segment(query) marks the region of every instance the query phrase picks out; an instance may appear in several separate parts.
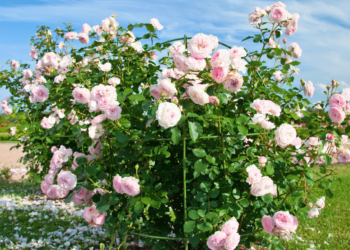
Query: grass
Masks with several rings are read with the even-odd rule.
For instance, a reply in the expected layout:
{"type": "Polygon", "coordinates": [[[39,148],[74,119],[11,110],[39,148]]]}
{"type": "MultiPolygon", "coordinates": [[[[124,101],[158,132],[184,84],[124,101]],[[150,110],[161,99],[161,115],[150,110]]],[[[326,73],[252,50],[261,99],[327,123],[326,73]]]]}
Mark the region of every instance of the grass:
{"type": "MultiPolygon", "coordinates": [[[[299,240],[286,242],[285,245],[287,249],[294,249],[298,250],[315,249],[329,250],[338,249],[350,249],[350,197],[349,193],[350,181],[350,165],[339,165],[337,168],[337,177],[342,179],[339,181],[334,181],[331,187],[334,197],[330,198],[326,197],[326,207],[320,211],[320,215],[311,219],[307,218],[307,213],[308,209],[305,209],[303,216],[298,216],[299,224],[296,234],[297,236],[302,238],[303,242],[299,240]]],[[[315,185],[310,189],[317,198],[324,196],[324,190],[315,185]]],[[[328,178],[333,180],[333,177],[328,178]]],[[[317,168],[315,171],[319,171],[317,168]]]]}
{"type": "MultiPolygon", "coordinates": [[[[5,248],[5,237],[14,244],[21,244],[21,237],[28,239],[27,243],[34,241],[33,246],[20,249],[33,249],[36,244],[44,242],[40,249],[88,249],[93,246],[97,246],[99,242],[106,240],[101,230],[90,228],[84,220],[81,215],[78,208],[70,208],[58,209],[53,206],[51,210],[41,206],[35,205],[31,206],[22,201],[25,197],[28,202],[28,198],[40,193],[39,184],[36,182],[28,183],[0,182],[0,249],[11,249],[8,242],[5,248]],[[21,201],[22,205],[15,209],[8,209],[1,205],[1,200],[5,197],[10,198],[14,200],[21,201]],[[71,230],[76,230],[78,231],[72,233],[71,230]]],[[[341,182],[336,181],[332,184],[331,189],[335,196],[331,199],[326,197],[326,207],[320,211],[319,217],[310,219],[307,216],[308,209],[306,208],[302,215],[298,215],[299,225],[293,240],[282,243],[288,249],[294,249],[299,250],[314,249],[331,250],[350,249],[350,197],[349,193],[350,181],[350,165],[339,165],[336,176],[341,178],[341,182]]],[[[316,197],[324,196],[324,190],[315,185],[311,189],[313,193],[316,197]]],[[[316,167],[315,172],[320,171],[316,167]]]]}

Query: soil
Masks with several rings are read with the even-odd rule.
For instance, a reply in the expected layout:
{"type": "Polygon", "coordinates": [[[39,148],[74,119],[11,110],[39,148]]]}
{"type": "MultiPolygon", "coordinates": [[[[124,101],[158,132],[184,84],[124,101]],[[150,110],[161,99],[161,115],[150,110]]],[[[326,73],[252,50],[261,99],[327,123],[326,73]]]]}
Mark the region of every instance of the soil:
{"type": "MultiPolygon", "coordinates": [[[[19,163],[19,159],[23,156],[25,155],[22,151],[21,147],[17,149],[15,148],[14,147],[11,151],[10,148],[16,145],[18,145],[14,143],[0,143],[0,170],[7,167],[8,168],[13,169],[11,168],[20,169],[25,169],[25,165],[21,163],[19,163]]],[[[15,181],[17,181],[22,180],[21,176],[18,174],[12,176],[10,180],[15,181]]]]}

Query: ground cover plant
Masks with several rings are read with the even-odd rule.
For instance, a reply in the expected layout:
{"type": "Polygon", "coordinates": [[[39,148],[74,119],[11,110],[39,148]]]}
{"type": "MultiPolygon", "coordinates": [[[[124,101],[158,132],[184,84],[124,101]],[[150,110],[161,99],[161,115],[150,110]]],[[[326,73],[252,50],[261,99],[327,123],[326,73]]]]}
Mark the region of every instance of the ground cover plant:
{"type": "Polygon", "coordinates": [[[298,228],[298,216],[307,209],[309,218],[318,217],[325,205],[325,198],[334,196],[330,188],[335,179],[325,178],[337,172],[330,165],[333,159],[343,162],[350,162],[348,132],[350,89],[344,89],[342,93],[337,92],[338,83],[333,79],[325,92],[326,100],[312,106],[308,99],[315,90],[311,81],[301,80],[299,88],[293,87],[294,76],[299,74],[297,59],[304,53],[297,43],[289,41],[298,28],[299,15],[289,13],[283,3],[279,2],[263,9],[257,7],[249,16],[249,21],[256,29],[258,33],[243,40],[261,45],[261,50],[249,52],[242,47],[229,46],[218,41],[217,37],[200,33],[162,43],[156,43],[157,31],[163,28],[157,19],[151,19],[150,23],[130,24],[126,27],[120,26],[113,15],[92,28],[86,23],[78,35],[68,23],[65,29],[50,30],[43,25],[31,41],[33,46],[30,55],[36,62],[35,71],[29,70],[29,65],[11,61],[11,70],[1,71],[1,84],[9,89],[13,96],[2,102],[2,109],[10,116],[20,112],[19,125],[11,130],[12,134],[17,135],[27,154],[22,161],[32,161],[30,172],[42,176],[41,190],[51,199],[65,199],[79,205],[85,204],[83,217],[91,227],[104,227],[106,237],[110,237],[112,243],[118,237],[122,239],[121,245],[125,245],[129,235],[139,235],[143,243],[152,245],[152,249],[168,249],[181,242],[181,248],[225,250],[234,249],[244,244],[248,248],[257,241],[263,241],[262,246],[271,249],[285,249],[284,240],[291,239],[298,228]],[[133,31],[139,28],[147,32],[141,37],[135,37],[133,31]],[[315,184],[322,188],[322,193],[313,194],[311,189],[315,184]],[[167,49],[167,56],[157,59],[157,53],[167,49]],[[301,128],[293,126],[294,122],[308,125],[301,128]],[[323,112],[310,112],[306,108],[317,108],[323,112]],[[316,165],[321,164],[317,173],[311,171],[316,165]]]}

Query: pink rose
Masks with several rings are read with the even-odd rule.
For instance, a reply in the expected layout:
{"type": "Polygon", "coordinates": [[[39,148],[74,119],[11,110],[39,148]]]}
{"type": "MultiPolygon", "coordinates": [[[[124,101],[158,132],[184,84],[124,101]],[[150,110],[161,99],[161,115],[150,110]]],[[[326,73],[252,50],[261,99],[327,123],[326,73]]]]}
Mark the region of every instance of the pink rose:
{"type": "Polygon", "coordinates": [[[105,216],[108,214],[105,212],[101,215],[97,210],[98,214],[98,215],[93,217],[93,219],[92,217],[93,221],[97,227],[101,226],[103,225],[105,221],[105,216]]]}
{"type": "Polygon", "coordinates": [[[234,217],[231,218],[231,219],[226,222],[225,223],[221,228],[221,231],[225,233],[228,236],[234,233],[236,233],[238,232],[239,224],[236,218],[234,217]]]}
{"type": "Polygon", "coordinates": [[[274,138],[277,144],[278,145],[283,148],[287,147],[289,145],[296,139],[297,135],[296,131],[292,125],[283,123],[275,132],[275,138],[274,138]]]}
{"type": "Polygon", "coordinates": [[[340,151],[338,155],[338,161],[344,163],[349,163],[350,161],[350,150],[346,150],[344,149],[340,151]]]}
{"type": "Polygon", "coordinates": [[[224,248],[224,249],[228,250],[232,250],[236,249],[240,241],[240,235],[238,233],[234,233],[229,236],[228,237],[225,243],[224,248]]]}
{"type": "Polygon", "coordinates": [[[275,225],[273,220],[271,216],[266,216],[266,215],[262,217],[262,221],[261,222],[265,232],[269,233],[270,234],[271,234],[273,229],[274,229],[275,225]]]}
{"type": "Polygon", "coordinates": [[[92,29],[86,22],[85,24],[83,24],[81,33],[85,33],[87,36],[89,32],[93,30],[92,29]]]}
{"type": "Polygon", "coordinates": [[[89,42],[89,37],[88,35],[84,33],[80,33],[77,37],[80,42],[84,44],[88,44],[89,42]]]}
{"type": "Polygon", "coordinates": [[[65,171],[61,170],[61,171],[57,176],[57,182],[60,187],[67,190],[71,190],[74,189],[77,183],[77,179],[76,175],[72,174],[71,171],[65,171]]]}
{"type": "Polygon", "coordinates": [[[18,173],[18,169],[11,169],[10,171],[12,175],[16,175],[18,173]]]}
{"type": "Polygon", "coordinates": [[[246,73],[246,68],[247,62],[244,60],[240,58],[234,58],[230,61],[232,61],[232,68],[237,70],[238,71],[242,71],[240,72],[246,73]]]}
{"type": "Polygon", "coordinates": [[[300,137],[296,137],[292,142],[291,145],[297,147],[295,148],[300,148],[302,144],[302,141],[300,137]]]}
{"type": "Polygon", "coordinates": [[[88,88],[82,88],[78,87],[73,90],[72,94],[75,100],[76,101],[80,103],[85,104],[89,102],[90,100],[91,94],[88,88]]]}
{"type": "Polygon", "coordinates": [[[277,82],[281,82],[283,78],[283,73],[282,72],[278,70],[279,71],[275,71],[273,74],[274,77],[277,82]]]}
{"type": "Polygon", "coordinates": [[[156,85],[152,85],[150,88],[150,92],[152,96],[156,99],[161,99],[162,89],[159,88],[158,84],[156,85]]]}
{"type": "Polygon", "coordinates": [[[77,195],[74,195],[72,201],[76,207],[77,206],[78,206],[83,204],[83,200],[81,199],[79,199],[75,196],[77,195]]]}
{"type": "Polygon", "coordinates": [[[105,72],[109,72],[110,71],[112,67],[111,63],[107,62],[105,64],[101,64],[101,62],[98,66],[101,70],[105,72]]]}
{"type": "Polygon", "coordinates": [[[342,97],[344,96],[340,94],[336,94],[332,96],[330,100],[329,104],[331,108],[344,108],[346,105],[346,101],[344,97],[342,97]]]}
{"type": "Polygon", "coordinates": [[[249,14],[249,22],[251,25],[255,25],[261,23],[261,19],[259,15],[254,12],[253,12],[249,14]]]}
{"type": "Polygon", "coordinates": [[[139,194],[140,192],[140,185],[138,184],[139,180],[133,177],[124,177],[122,180],[121,186],[124,192],[129,195],[131,196],[135,196],[139,194]]]}
{"type": "Polygon", "coordinates": [[[97,125],[91,125],[88,129],[89,137],[92,139],[98,139],[102,136],[105,131],[103,128],[104,127],[100,124],[95,124],[97,125]]]}
{"type": "Polygon", "coordinates": [[[92,218],[99,215],[98,209],[97,211],[95,207],[86,207],[85,209],[84,207],[83,214],[83,218],[88,222],[90,222],[94,219],[92,218]]]}
{"type": "Polygon", "coordinates": [[[220,83],[222,83],[226,78],[228,74],[229,70],[229,68],[227,67],[217,67],[212,70],[212,76],[215,82],[220,83]]]}
{"type": "Polygon", "coordinates": [[[168,128],[173,127],[177,124],[181,117],[181,112],[178,106],[173,103],[164,102],[159,104],[158,109],[156,112],[156,118],[158,121],[160,126],[167,129],[168,128]]]}
{"type": "Polygon", "coordinates": [[[82,187],[81,189],[73,191],[75,193],[74,197],[76,197],[76,198],[81,200],[85,198],[87,194],[88,190],[86,188],[82,187]]]}
{"type": "Polygon", "coordinates": [[[269,113],[270,109],[270,103],[265,101],[265,100],[256,99],[255,101],[254,99],[254,102],[250,104],[250,107],[254,109],[259,113],[265,114],[269,113]]]}
{"type": "Polygon", "coordinates": [[[220,104],[220,100],[215,96],[209,96],[209,103],[213,104],[218,105],[220,104]]]}
{"type": "Polygon", "coordinates": [[[229,53],[227,49],[218,49],[213,55],[210,62],[212,67],[227,67],[230,63],[229,53]]]}
{"type": "Polygon", "coordinates": [[[256,182],[259,181],[262,176],[262,174],[260,170],[259,169],[255,169],[248,172],[248,178],[246,180],[247,183],[251,185],[256,182]]]}
{"type": "Polygon", "coordinates": [[[102,122],[102,121],[106,119],[106,115],[104,114],[100,114],[102,115],[98,115],[92,119],[91,124],[94,125],[95,125],[102,122]]]}
{"type": "Polygon", "coordinates": [[[125,193],[122,188],[122,180],[123,178],[117,174],[114,178],[113,181],[113,185],[114,189],[118,192],[116,193],[123,194],[125,193]]]}
{"type": "Polygon", "coordinates": [[[102,99],[101,97],[97,103],[97,105],[98,109],[104,111],[107,106],[111,103],[112,99],[108,97],[104,97],[103,95],[102,99]]]}
{"type": "Polygon", "coordinates": [[[29,53],[29,54],[32,58],[34,60],[38,59],[38,53],[34,48],[33,50],[33,46],[32,49],[29,53]]]}
{"type": "Polygon", "coordinates": [[[177,94],[177,90],[174,83],[172,83],[170,78],[164,78],[159,81],[158,86],[161,91],[165,90],[166,94],[166,98],[170,99],[172,97],[176,94],[177,94]]]}
{"type": "Polygon", "coordinates": [[[345,113],[342,109],[336,108],[330,108],[328,112],[329,112],[329,116],[331,120],[335,123],[339,123],[339,124],[343,122],[345,119],[346,114],[345,113]]]}
{"type": "Polygon", "coordinates": [[[284,8],[280,7],[272,7],[270,15],[270,17],[273,22],[277,22],[278,23],[287,19],[287,12],[284,8]]]}
{"type": "Polygon", "coordinates": [[[197,58],[192,56],[186,58],[186,62],[188,69],[188,70],[193,71],[201,71],[206,67],[206,63],[205,59],[201,58],[197,58]]]}
{"type": "Polygon", "coordinates": [[[218,37],[211,34],[209,36],[212,42],[213,46],[212,50],[214,51],[218,46],[219,42],[218,37]]]}
{"type": "Polygon", "coordinates": [[[317,206],[321,209],[323,209],[325,206],[325,198],[323,195],[323,197],[318,200],[317,199],[316,206],[317,206]]]}
{"type": "Polygon", "coordinates": [[[44,194],[46,194],[50,187],[52,186],[49,184],[45,181],[43,181],[41,184],[41,189],[44,194]]]}
{"type": "Polygon", "coordinates": [[[212,250],[217,250],[225,245],[226,239],[227,241],[227,237],[226,233],[219,231],[216,232],[208,238],[207,243],[208,248],[212,250]]]}
{"type": "Polygon", "coordinates": [[[223,82],[223,87],[227,90],[232,92],[236,91],[235,92],[241,91],[240,90],[243,85],[244,80],[242,75],[236,71],[230,71],[227,76],[225,80],[223,82]]]}
{"type": "Polygon", "coordinates": [[[313,208],[309,210],[308,214],[308,218],[318,217],[319,215],[319,210],[317,208],[313,208]]]}
{"type": "Polygon", "coordinates": [[[258,161],[260,165],[261,163],[262,167],[263,165],[264,167],[267,162],[267,158],[263,156],[261,156],[262,157],[259,157],[258,161]]]}
{"type": "Polygon", "coordinates": [[[163,27],[159,22],[159,20],[155,18],[152,18],[150,21],[150,23],[154,26],[155,30],[162,30],[163,28],[163,27]]]}
{"type": "Polygon", "coordinates": [[[177,54],[173,54],[173,57],[174,63],[177,69],[183,72],[187,72],[188,70],[187,59],[186,55],[185,55],[181,53],[175,53],[177,54]]]}
{"type": "Polygon", "coordinates": [[[69,191],[70,190],[66,190],[57,185],[53,185],[47,190],[46,194],[49,198],[54,199],[60,199],[64,198],[68,195],[69,191]]]}
{"type": "Polygon", "coordinates": [[[213,45],[213,43],[210,37],[207,35],[200,33],[192,37],[188,44],[188,49],[192,56],[194,57],[201,58],[207,58],[212,51],[213,45]]]}
{"type": "Polygon", "coordinates": [[[11,64],[12,69],[15,70],[18,68],[19,68],[20,65],[19,62],[18,62],[14,60],[12,60],[10,66],[11,64]]]}
{"type": "Polygon", "coordinates": [[[291,216],[287,210],[287,212],[279,211],[280,212],[276,212],[273,217],[273,221],[276,226],[277,227],[281,229],[289,229],[293,228],[294,220],[292,216],[292,214],[291,216]]]}
{"type": "Polygon", "coordinates": [[[94,155],[98,157],[102,157],[103,155],[101,149],[102,151],[102,145],[100,141],[99,140],[95,140],[94,143],[94,145],[91,145],[88,149],[91,155],[94,155]]]}
{"type": "Polygon", "coordinates": [[[78,35],[77,32],[69,32],[65,34],[64,37],[64,38],[68,40],[75,39],[77,36],[78,35]]]}
{"type": "Polygon", "coordinates": [[[297,43],[294,42],[292,43],[291,44],[288,49],[289,49],[290,52],[292,52],[292,56],[295,58],[299,58],[301,56],[302,52],[301,48],[300,47],[297,43]]]}
{"type": "Polygon", "coordinates": [[[21,169],[19,172],[20,177],[21,176],[24,176],[27,172],[27,170],[25,169],[21,169]]]}
{"type": "Polygon", "coordinates": [[[329,134],[329,132],[326,136],[326,139],[332,141],[336,138],[335,137],[334,134],[329,134]]]}
{"type": "Polygon", "coordinates": [[[49,90],[44,86],[42,85],[38,85],[40,86],[33,86],[32,91],[32,98],[33,102],[43,102],[48,98],[49,94],[49,90]]]}
{"type": "Polygon", "coordinates": [[[304,95],[311,97],[312,97],[315,90],[315,87],[314,87],[312,82],[310,81],[309,81],[305,84],[304,89],[304,95]]]}
{"type": "Polygon", "coordinates": [[[193,102],[202,106],[203,106],[208,103],[209,103],[209,96],[207,93],[197,86],[192,86],[188,88],[187,93],[190,97],[193,102]]]}
{"type": "Polygon", "coordinates": [[[120,106],[119,106],[115,103],[111,102],[113,103],[108,104],[105,109],[104,111],[108,119],[113,120],[117,120],[121,118],[121,114],[122,110],[120,106]]]}
{"type": "Polygon", "coordinates": [[[54,178],[55,176],[51,174],[47,174],[44,178],[44,179],[47,184],[52,185],[54,181],[54,178]]]}
{"type": "Polygon", "coordinates": [[[113,86],[119,85],[120,83],[120,79],[116,77],[112,77],[114,78],[110,78],[108,81],[109,84],[113,86]]]}
{"type": "Polygon", "coordinates": [[[242,47],[233,46],[229,51],[229,57],[232,61],[235,58],[241,58],[246,56],[247,54],[246,50],[242,47]]]}
{"type": "Polygon", "coordinates": [[[30,69],[27,69],[23,70],[23,76],[26,78],[31,78],[33,75],[32,71],[30,69]]]}
{"type": "Polygon", "coordinates": [[[251,194],[258,197],[261,196],[263,196],[270,193],[272,190],[273,192],[273,183],[272,179],[266,176],[260,178],[252,184],[251,189],[251,194]]]}
{"type": "Polygon", "coordinates": [[[48,117],[44,117],[41,122],[41,124],[42,128],[47,129],[49,129],[53,127],[56,121],[57,120],[50,118],[52,117],[46,118],[48,117]]]}
{"type": "Polygon", "coordinates": [[[122,33],[120,37],[121,42],[122,44],[125,43],[128,45],[132,44],[135,40],[135,37],[132,31],[127,31],[127,33],[122,33]]]}

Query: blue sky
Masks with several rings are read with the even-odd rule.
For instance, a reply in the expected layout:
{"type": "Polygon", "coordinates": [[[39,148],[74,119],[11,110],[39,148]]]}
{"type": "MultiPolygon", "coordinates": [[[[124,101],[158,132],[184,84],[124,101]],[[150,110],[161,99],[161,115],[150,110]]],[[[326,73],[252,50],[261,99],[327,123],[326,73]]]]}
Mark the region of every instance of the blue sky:
{"type": "MultiPolygon", "coordinates": [[[[162,41],[184,36],[182,35],[192,36],[198,33],[212,34],[218,36],[220,41],[232,46],[243,46],[249,50],[256,49],[250,40],[240,43],[242,39],[257,32],[248,22],[248,14],[254,11],[255,6],[263,7],[275,3],[275,1],[210,0],[192,1],[184,0],[162,1],[149,0],[145,1],[137,0],[23,0],[0,0],[0,26],[3,35],[0,44],[0,68],[4,65],[6,61],[14,59],[23,62],[30,63],[31,59],[29,55],[31,36],[35,34],[38,26],[44,25],[48,26],[53,30],[57,27],[63,27],[63,22],[72,22],[73,26],[80,32],[82,24],[100,25],[102,20],[108,17],[113,13],[119,15],[116,19],[123,27],[130,23],[147,23],[152,18],[157,18],[165,28],[157,34],[162,41]]],[[[297,42],[303,50],[303,55],[299,58],[301,71],[295,82],[295,86],[299,86],[301,78],[312,81],[316,88],[315,94],[311,99],[312,103],[324,99],[323,91],[326,85],[331,83],[332,78],[341,83],[340,90],[345,87],[350,87],[350,16],[347,12],[350,8],[350,1],[341,0],[333,1],[283,1],[287,6],[287,10],[291,13],[299,12],[300,16],[298,30],[293,36],[287,36],[288,43],[297,42]]],[[[0,101],[10,94],[6,89],[0,88],[0,101]]]]}

